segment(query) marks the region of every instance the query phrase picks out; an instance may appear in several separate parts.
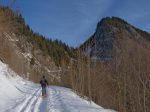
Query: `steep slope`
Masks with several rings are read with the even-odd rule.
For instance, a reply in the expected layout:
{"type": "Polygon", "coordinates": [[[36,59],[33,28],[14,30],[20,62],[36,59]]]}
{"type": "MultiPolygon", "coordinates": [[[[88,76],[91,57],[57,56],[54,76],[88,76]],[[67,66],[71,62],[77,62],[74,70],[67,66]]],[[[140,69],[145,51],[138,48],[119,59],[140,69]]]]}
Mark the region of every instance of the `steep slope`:
{"type": "Polygon", "coordinates": [[[149,49],[150,47],[150,41],[149,43],[150,38],[150,34],[141,30],[137,28],[136,28],[125,21],[119,18],[115,17],[109,18],[111,17],[105,17],[107,18],[103,18],[97,25],[97,27],[95,33],[84,43],[79,47],[85,52],[92,57],[95,57],[102,60],[109,60],[113,57],[114,53],[114,51],[118,53],[121,47],[126,47],[122,45],[129,43],[128,42],[131,41],[136,42],[140,45],[144,47],[149,49]],[[123,43],[126,41],[127,43],[123,43]]]}
{"type": "Polygon", "coordinates": [[[71,57],[74,57],[73,48],[71,48],[64,43],[60,41],[56,40],[47,39],[43,36],[37,33],[35,33],[31,30],[29,26],[25,24],[25,22],[21,14],[17,14],[7,7],[0,7],[0,42],[1,46],[0,51],[0,59],[4,61],[5,63],[9,64],[11,68],[19,74],[22,74],[23,76],[28,78],[33,81],[38,82],[41,76],[44,75],[49,79],[49,82],[54,83],[61,83],[61,78],[62,70],[61,66],[63,65],[67,66],[71,57]]]}

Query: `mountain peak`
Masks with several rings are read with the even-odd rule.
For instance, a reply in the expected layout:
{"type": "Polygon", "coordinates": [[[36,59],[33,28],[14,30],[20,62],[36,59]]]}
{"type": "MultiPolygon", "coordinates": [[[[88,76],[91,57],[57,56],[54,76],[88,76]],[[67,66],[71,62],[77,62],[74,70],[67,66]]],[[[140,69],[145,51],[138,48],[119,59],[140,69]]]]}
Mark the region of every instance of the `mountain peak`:
{"type": "Polygon", "coordinates": [[[118,17],[113,17],[115,16],[111,17],[108,17],[102,18],[102,20],[98,23],[97,27],[102,26],[108,26],[121,27],[119,28],[124,27],[126,27],[124,26],[129,24],[124,20],[118,17]]]}
{"type": "Polygon", "coordinates": [[[97,27],[95,32],[82,46],[81,44],[81,48],[84,52],[92,57],[97,58],[101,60],[108,60],[112,59],[112,57],[114,53],[115,48],[120,49],[120,46],[124,47],[122,43],[125,43],[126,41],[138,42],[138,44],[144,47],[148,47],[149,46],[150,34],[143,31],[131,25],[124,20],[117,17],[104,17],[97,25],[97,27]]]}

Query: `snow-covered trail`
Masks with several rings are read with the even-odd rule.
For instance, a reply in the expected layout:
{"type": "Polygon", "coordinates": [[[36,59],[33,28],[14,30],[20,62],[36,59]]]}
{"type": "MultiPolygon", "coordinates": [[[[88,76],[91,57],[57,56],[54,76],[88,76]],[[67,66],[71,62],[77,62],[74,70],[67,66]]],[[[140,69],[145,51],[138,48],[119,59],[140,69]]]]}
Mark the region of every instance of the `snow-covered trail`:
{"type": "Polygon", "coordinates": [[[92,102],[90,102],[81,98],[70,89],[62,87],[54,86],[50,86],[49,89],[49,95],[48,99],[49,97],[48,108],[49,112],[115,112],[115,111],[107,109],[105,109],[99,106],[92,102]]]}
{"type": "Polygon", "coordinates": [[[15,108],[12,110],[15,112],[114,112],[114,111],[106,109],[103,108],[97,105],[92,102],[91,103],[86,100],[85,100],[81,98],[69,89],[67,88],[55,86],[50,86],[46,89],[48,90],[48,94],[47,97],[42,97],[41,94],[41,89],[35,89],[34,93],[31,95],[25,97],[28,97],[15,108]]]}
{"type": "Polygon", "coordinates": [[[47,87],[47,97],[42,97],[41,92],[41,88],[39,84],[36,84],[34,83],[21,78],[14,72],[5,64],[1,62],[0,63],[0,108],[0,112],[116,112],[112,110],[108,110],[101,107],[92,102],[88,102],[87,100],[81,98],[75,93],[70,89],[62,87],[55,86],[51,86],[47,87]]]}
{"type": "Polygon", "coordinates": [[[19,103],[19,105],[15,105],[17,106],[12,110],[15,112],[33,112],[33,111],[35,108],[35,106],[39,97],[40,97],[41,89],[35,89],[35,90],[32,94],[28,95],[25,96],[24,101],[19,103]]]}

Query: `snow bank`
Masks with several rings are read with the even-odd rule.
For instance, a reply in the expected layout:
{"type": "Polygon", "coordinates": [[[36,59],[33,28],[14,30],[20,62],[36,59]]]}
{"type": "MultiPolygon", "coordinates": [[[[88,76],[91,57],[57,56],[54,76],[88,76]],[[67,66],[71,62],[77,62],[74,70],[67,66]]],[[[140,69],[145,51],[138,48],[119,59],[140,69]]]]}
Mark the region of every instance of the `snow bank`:
{"type": "Polygon", "coordinates": [[[28,94],[32,94],[33,90],[33,87],[35,87],[38,85],[34,85],[30,82],[24,80],[16,74],[5,64],[0,61],[0,112],[7,112],[5,111],[10,112],[8,111],[12,112],[11,108],[12,109],[15,108],[18,103],[20,103],[21,100],[23,100],[24,96],[28,94]]]}

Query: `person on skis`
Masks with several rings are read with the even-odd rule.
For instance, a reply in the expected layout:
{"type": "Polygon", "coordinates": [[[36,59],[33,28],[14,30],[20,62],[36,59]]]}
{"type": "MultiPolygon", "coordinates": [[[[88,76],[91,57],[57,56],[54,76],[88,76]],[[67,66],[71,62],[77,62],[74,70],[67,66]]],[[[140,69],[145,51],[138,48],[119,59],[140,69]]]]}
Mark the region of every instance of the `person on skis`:
{"type": "Polygon", "coordinates": [[[46,87],[48,86],[48,82],[45,77],[46,76],[43,76],[40,82],[42,89],[42,96],[46,96],[47,95],[46,92],[46,87]]]}

